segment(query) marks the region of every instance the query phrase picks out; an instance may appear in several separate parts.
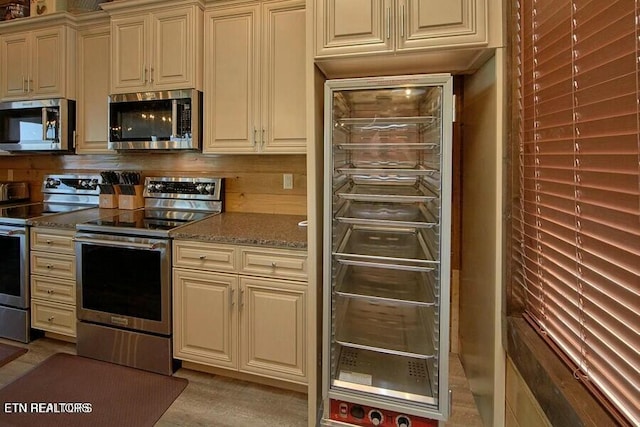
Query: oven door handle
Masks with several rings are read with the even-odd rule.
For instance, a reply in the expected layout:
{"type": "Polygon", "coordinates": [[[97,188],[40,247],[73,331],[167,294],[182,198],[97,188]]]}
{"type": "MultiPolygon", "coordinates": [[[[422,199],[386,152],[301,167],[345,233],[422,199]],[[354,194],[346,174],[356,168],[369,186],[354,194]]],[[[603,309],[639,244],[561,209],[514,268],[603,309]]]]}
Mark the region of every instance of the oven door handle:
{"type": "Polygon", "coordinates": [[[123,247],[128,248],[135,248],[153,250],[164,248],[167,245],[163,242],[143,243],[127,242],[115,241],[103,239],[86,238],[82,238],[76,237],[73,242],[104,245],[109,246],[123,247]]]}
{"type": "Polygon", "coordinates": [[[0,235],[5,236],[9,236],[9,237],[22,234],[22,235],[26,234],[24,230],[0,230],[0,235]]]}

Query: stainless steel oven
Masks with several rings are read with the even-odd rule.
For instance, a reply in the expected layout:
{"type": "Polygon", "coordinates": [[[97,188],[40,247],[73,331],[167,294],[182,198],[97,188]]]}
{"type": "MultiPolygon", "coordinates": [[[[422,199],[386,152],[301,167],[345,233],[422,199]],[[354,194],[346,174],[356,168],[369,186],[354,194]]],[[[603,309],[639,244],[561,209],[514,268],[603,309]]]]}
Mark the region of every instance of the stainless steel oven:
{"type": "Polygon", "coordinates": [[[26,225],[0,225],[0,337],[25,342],[30,341],[29,326],[29,261],[29,239],[26,225]]]}
{"type": "Polygon", "coordinates": [[[171,329],[170,315],[171,311],[170,298],[171,248],[170,239],[164,239],[84,233],[78,233],[75,238],[78,270],[77,303],[77,316],[80,320],[169,336],[171,329]]]}
{"type": "Polygon", "coordinates": [[[30,295],[29,232],[31,221],[49,215],[94,207],[98,207],[100,176],[88,175],[65,175],[47,175],[42,183],[43,202],[29,202],[25,200],[29,198],[28,183],[0,183],[0,189],[5,188],[8,194],[0,194],[1,199],[11,203],[0,205],[0,337],[28,343],[36,334],[31,329],[30,295]]]}
{"type": "Polygon", "coordinates": [[[120,210],[115,214],[77,225],[78,232],[75,241],[77,264],[77,351],[79,355],[168,375],[176,368],[172,355],[171,282],[171,231],[222,211],[222,178],[151,178],[145,179],[145,208],[128,211],[120,210]]]}

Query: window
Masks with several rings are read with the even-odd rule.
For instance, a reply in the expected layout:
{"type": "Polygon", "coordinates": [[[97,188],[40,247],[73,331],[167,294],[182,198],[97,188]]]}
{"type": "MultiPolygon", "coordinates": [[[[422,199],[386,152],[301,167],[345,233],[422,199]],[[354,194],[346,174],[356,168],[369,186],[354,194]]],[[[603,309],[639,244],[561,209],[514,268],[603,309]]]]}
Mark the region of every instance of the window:
{"type": "Polygon", "coordinates": [[[599,394],[620,420],[640,426],[640,253],[640,3],[628,0],[518,0],[517,5],[517,44],[514,48],[514,68],[518,74],[514,104],[516,131],[513,135],[519,152],[514,191],[517,200],[513,207],[513,279],[522,296],[526,316],[560,351],[575,369],[575,376],[599,394]]]}

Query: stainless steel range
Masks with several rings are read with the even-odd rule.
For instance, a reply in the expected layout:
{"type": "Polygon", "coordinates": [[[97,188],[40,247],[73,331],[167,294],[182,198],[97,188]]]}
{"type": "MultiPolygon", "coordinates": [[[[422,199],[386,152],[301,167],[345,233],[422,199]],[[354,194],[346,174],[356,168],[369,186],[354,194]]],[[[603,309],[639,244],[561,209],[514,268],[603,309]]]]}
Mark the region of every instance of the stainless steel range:
{"type": "MultiPolygon", "coordinates": [[[[29,220],[51,214],[90,208],[98,206],[100,177],[91,175],[47,175],[42,184],[43,202],[33,203],[15,203],[17,199],[8,197],[14,203],[0,207],[0,279],[0,337],[25,342],[31,341],[29,275],[29,220]]],[[[13,183],[7,187],[16,187],[16,183],[13,183]]]]}
{"type": "Polygon", "coordinates": [[[223,180],[219,178],[149,177],[145,180],[145,208],[128,211],[119,210],[114,215],[77,225],[76,248],[78,285],[77,290],[77,351],[79,355],[169,375],[176,369],[172,356],[171,287],[171,232],[179,228],[223,211],[223,180]]]}

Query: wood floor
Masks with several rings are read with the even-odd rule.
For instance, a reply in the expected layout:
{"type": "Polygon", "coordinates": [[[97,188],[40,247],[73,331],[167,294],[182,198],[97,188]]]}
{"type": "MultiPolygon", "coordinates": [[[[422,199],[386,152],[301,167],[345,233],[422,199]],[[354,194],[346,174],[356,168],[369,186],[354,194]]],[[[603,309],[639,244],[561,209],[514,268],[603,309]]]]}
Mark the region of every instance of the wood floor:
{"type": "MultiPolygon", "coordinates": [[[[306,395],[299,393],[185,369],[180,369],[174,375],[189,379],[189,384],[182,394],[178,397],[157,423],[156,427],[189,427],[193,426],[214,427],[307,427],[307,404],[306,395]]],[[[17,359],[0,368],[0,388],[12,381],[53,354],[60,352],[75,354],[75,345],[48,338],[40,338],[27,345],[1,339],[4,343],[29,348],[28,352],[17,359]]],[[[445,427],[469,427],[482,426],[475,404],[458,358],[453,354],[450,359],[450,387],[453,393],[453,411],[445,427]]]]}

